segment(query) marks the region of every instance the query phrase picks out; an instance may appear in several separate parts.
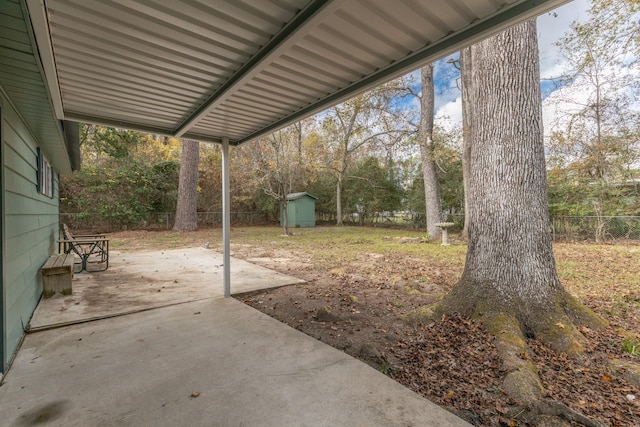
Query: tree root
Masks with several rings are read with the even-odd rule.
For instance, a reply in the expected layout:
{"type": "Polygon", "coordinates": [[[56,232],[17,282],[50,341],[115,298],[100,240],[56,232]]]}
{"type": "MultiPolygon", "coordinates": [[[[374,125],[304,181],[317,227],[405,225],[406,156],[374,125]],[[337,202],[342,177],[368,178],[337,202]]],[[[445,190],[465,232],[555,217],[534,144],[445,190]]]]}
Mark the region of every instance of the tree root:
{"type": "Polygon", "coordinates": [[[639,388],[640,388],[640,365],[638,364],[623,360],[617,359],[612,359],[609,364],[609,365],[612,370],[616,375],[621,377],[630,383],[639,388]]]}
{"type": "MultiPolygon", "coordinates": [[[[502,384],[502,390],[519,404],[519,414],[512,416],[534,425],[557,426],[566,426],[568,422],[575,422],[587,427],[600,427],[604,425],[599,422],[591,419],[570,408],[563,403],[544,398],[546,394],[535,365],[532,361],[524,332],[525,327],[522,320],[517,314],[502,310],[490,309],[491,305],[485,305],[479,310],[477,305],[472,317],[482,322],[484,328],[495,337],[495,345],[503,361],[503,368],[507,372],[502,384]]],[[[556,310],[551,310],[527,325],[529,334],[535,336],[556,350],[578,357],[584,349],[586,338],[578,331],[572,315],[577,310],[569,310],[557,304],[556,310]]],[[[590,326],[599,326],[599,322],[594,322],[587,311],[580,311],[578,318],[585,319],[590,326]]],[[[420,314],[432,314],[442,312],[434,306],[420,314]]]]}
{"type": "MultiPolygon", "coordinates": [[[[485,328],[496,337],[496,347],[503,360],[503,366],[507,372],[501,388],[524,407],[524,412],[519,413],[523,420],[534,425],[560,426],[565,424],[561,420],[578,423],[588,427],[605,427],[600,422],[590,419],[560,402],[544,398],[545,392],[534,363],[529,359],[529,349],[522,331],[521,324],[514,315],[484,313],[485,328]]],[[[568,325],[556,326],[561,332],[554,331],[553,335],[555,339],[559,339],[565,343],[562,347],[576,349],[574,344],[582,337],[570,320],[566,319],[568,325]],[[567,346],[567,342],[572,344],[567,346]]],[[[578,345],[581,350],[583,345],[578,345]]]]}
{"type": "Polygon", "coordinates": [[[402,318],[406,321],[410,323],[427,322],[434,321],[442,315],[442,309],[440,303],[436,301],[436,303],[419,307],[406,313],[402,318]]]}
{"type": "Polygon", "coordinates": [[[525,405],[535,402],[544,396],[544,389],[539,378],[534,364],[529,359],[529,350],[517,320],[514,316],[496,315],[489,319],[486,319],[485,328],[496,337],[495,345],[503,361],[503,367],[507,372],[502,385],[503,390],[517,401],[525,405]]]}
{"type": "MultiPolygon", "coordinates": [[[[437,303],[416,309],[406,315],[405,320],[412,322],[434,320],[444,314],[460,313],[482,323],[484,329],[495,337],[495,345],[502,359],[503,368],[506,373],[501,389],[516,401],[515,412],[511,412],[512,418],[535,425],[548,426],[566,426],[572,422],[588,427],[602,427],[602,422],[591,419],[560,402],[549,399],[541,381],[526,339],[535,337],[557,352],[566,354],[572,357],[580,357],[588,345],[588,340],[579,330],[580,325],[599,330],[606,326],[606,322],[560,287],[542,300],[527,301],[516,298],[509,299],[495,293],[490,283],[474,282],[462,279],[449,294],[437,303]]],[[[634,371],[618,362],[618,371],[628,376],[634,371]]]]}
{"type": "Polygon", "coordinates": [[[571,422],[575,422],[587,427],[606,427],[603,423],[589,418],[570,408],[566,405],[560,402],[548,399],[540,399],[526,406],[523,412],[518,416],[522,421],[538,425],[541,418],[552,417],[557,418],[571,422]]]}

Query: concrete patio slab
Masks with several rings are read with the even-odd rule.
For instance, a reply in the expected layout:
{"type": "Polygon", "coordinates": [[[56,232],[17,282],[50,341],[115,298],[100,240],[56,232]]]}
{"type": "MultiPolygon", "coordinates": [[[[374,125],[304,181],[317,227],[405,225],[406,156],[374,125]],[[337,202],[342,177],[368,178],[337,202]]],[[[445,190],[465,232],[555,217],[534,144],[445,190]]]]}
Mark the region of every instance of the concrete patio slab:
{"type": "MultiPolygon", "coordinates": [[[[223,296],[222,254],[202,247],[131,253],[110,252],[110,268],[104,272],[80,273],[74,275],[72,295],[57,294],[40,302],[30,322],[30,330],[35,330],[124,314],[179,303],[223,296]]],[[[304,281],[233,257],[231,263],[231,294],[236,294],[299,283],[304,281]]]]}
{"type": "Polygon", "coordinates": [[[414,393],[363,363],[232,299],[215,298],[28,334],[0,391],[0,411],[3,425],[12,426],[42,425],[47,426],[411,426],[469,426],[465,422],[414,393]]]}

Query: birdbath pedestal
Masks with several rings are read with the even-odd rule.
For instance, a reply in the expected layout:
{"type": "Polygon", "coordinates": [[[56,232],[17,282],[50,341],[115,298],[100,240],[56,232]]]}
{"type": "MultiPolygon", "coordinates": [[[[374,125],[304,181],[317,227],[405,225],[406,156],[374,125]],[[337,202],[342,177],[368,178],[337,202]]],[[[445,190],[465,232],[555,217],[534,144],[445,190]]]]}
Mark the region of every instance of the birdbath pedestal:
{"type": "Polygon", "coordinates": [[[448,236],[448,228],[449,228],[455,225],[454,223],[450,222],[445,222],[441,223],[436,223],[435,226],[441,228],[442,232],[442,246],[447,246],[449,245],[448,236]]]}

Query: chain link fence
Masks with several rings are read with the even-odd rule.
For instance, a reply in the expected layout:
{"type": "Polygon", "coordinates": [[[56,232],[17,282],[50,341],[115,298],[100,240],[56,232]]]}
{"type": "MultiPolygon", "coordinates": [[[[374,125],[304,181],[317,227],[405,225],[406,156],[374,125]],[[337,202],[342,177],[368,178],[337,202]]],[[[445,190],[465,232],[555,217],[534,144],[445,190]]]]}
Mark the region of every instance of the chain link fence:
{"type": "MultiPolygon", "coordinates": [[[[553,216],[551,220],[551,233],[554,241],[592,241],[598,243],[620,241],[640,242],[640,216],[553,216]]],[[[396,212],[357,213],[344,215],[343,220],[344,225],[359,225],[364,226],[409,228],[420,230],[426,230],[426,219],[424,213],[402,211],[396,212]]],[[[443,214],[443,222],[451,222],[455,224],[450,230],[454,233],[463,229],[465,219],[463,214],[443,214]]],[[[318,224],[336,224],[336,213],[317,213],[317,220],[318,224]]]]}
{"type": "MultiPolygon", "coordinates": [[[[553,241],[592,241],[597,243],[623,241],[640,242],[640,216],[555,216],[550,218],[553,241]]],[[[73,230],[112,232],[128,229],[169,230],[173,227],[175,213],[171,212],[149,214],[145,220],[135,224],[126,226],[101,219],[96,215],[80,213],[60,213],[60,222],[65,223],[73,230]]],[[[426,230],[425,214],[407,211],[393,212],[355,213],[343,215],[343,224],[348,225],[403,228],[419,230],[426,230]]],[[[264,225],[273,223],[263,214],[252,212],[231,212],[231,225],[264,225]]],[[[198,227],[203,228],[221,227],[222,212],[198,212],[198,227]]],[[[446,222],[452,222],[456,225],[450,229],[453,233],[461,231],[464,225],[464,214],[445,214],[442,220],[446,222]]],[[[318,225],[329,225],[337,223],[335,213],[317,212],[316,221],[318,225]]]]}
{"type": "Polygon", "coordinates": [[[631,241],[640,242],[640,216],[559,216],[551,218],[552,233],[554,241],[593,241],[599,243],[603,242],[622,241],[631,241]]]}
{"type": "MultiPolygon", "coordinates": [[[[386,211],[384,212],[372,212],[374,213],[361,212],[342,215],[343,224],[348,225],[353,225],[383,227],[412,228],[410,229],[422,230],[426,229],[426,214],[410,211],[386,211]]],[[[462,230],[464,223],[464,214],[443,214],[442,222],[452,222],[456,225],[450,230],[456,231],[462,230]]],[[[336,223],[337,215],[333,212],[318,212],[316,215],[316,223],[323,225],[331,225],[336,223]]]]}
{"type": "MultiPolygon", "coordinates": [[[[168,230],[172,229],[175,219],[175,212],[159,212],[150,214],[144,220],[134,224],[128,224],[126,225],[103,219],[96,215],[84,213],[60,213],[60,224],[65,223],[73,230],[109,232],[138,229],[153,230],[168,230]]],[[[263,214],[252,212],[231,212],[231,224],[236,226],[241,225],[262,225],[268,223],[267,217],[263,214]]],[[[197,212],[198,228],[208,228],[221,227],[222,219],[222,212],[197,212]]]]}

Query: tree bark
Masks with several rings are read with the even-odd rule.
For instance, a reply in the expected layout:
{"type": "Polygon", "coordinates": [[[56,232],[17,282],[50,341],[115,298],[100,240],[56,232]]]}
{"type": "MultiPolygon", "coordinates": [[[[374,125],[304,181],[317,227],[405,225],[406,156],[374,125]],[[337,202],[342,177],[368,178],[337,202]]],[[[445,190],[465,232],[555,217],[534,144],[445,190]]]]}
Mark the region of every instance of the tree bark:
{"type": "Polygon", "coordinates": [[[336,188],[336,226],[343,226],[342,198],[343,173],[341,169],[338,173],[336,188]]]}
{"type": "Polygon", "coordinates": [[[425,66],[421,68],[422,94],[420,98],[421,104],[420,133],[420,146],[425,195],[426,217],[426,223],[428,236],[431,240],[438,239],[441,234],[441,229],[434,224],[441,223],[441,207],[440,192],[437,173],[437,167],[435,161],[435,144],[433,140],[434,114],[434,106],[435,98],[433,76],[433,63],[425,66]]]}
{"type": "Polygon", "coordinates": [[[471,140],[471,124],[472,110],[471,105],[472,101],[471,96],[471,81],[472,71],[471,48],[469,47],[463,49],[460,53],[461,90],[462,112],[463,140],[463,151],[462,156],[463,178],[464,206],[465,219],[462,234],[463,239],[468,239],[468,229],[470,217],[470,207],[468,201],[471,191],[469,187],[469,167],[472,141],[471,140]]]}
{"type": "MultiPolygon", "coordinates": [[[[558,278],[552,248],[547,201],[546,171],[544,154],[537,40],[535,19],[509,29],[472,47],[471,53],[473,68],[471,88],[472,96],[471,139],[469,175],[468,249],[463,276],[433,312],[451,313],[457,312],[482,321],[483,326],[495,336],[506,374],[501,388],[535,418],[540,415],[529,409],[543,407],[545,393],[533,362],[520,356],[528,352],[526,337],[536,337],[557,351],[576,356],[584,351],[586,340],[576,325],[587,325],[592,328],[603,327],[605,322],[566,292],[558,278]]],[[[573,415],[566,411],[551,415],[567,418],[573,415]]]]}
{"type": "Polygon", "coordinates": [[[198,175],[199,151],[199,142],[192,140],[182,140],[182,150],[180,164],[179,181],[177,202],[175,223],[173,229],[175,231],[190,231],[197,230],[198,226],[197,221],[197,197],[198,175]]]}
{"type": "Polygon", "coordinates": [[[290,235],[288,219],[288,199],[286,194],[285,194],[282,200],[281,204],[282,208],[283,220],[283,232],[285,236],[289,236],[290,235]]]}
{"type": "Polygon", "coordinates": [[[534,21],[529,21],[472,47],[473,74],[471,86],[473,114],[471,118],[471,137],[474,143],[470,151],[468,182],[471,190],[467,197],[469,207],[469,244],[465,269],[459,286],[472,283],[500,296],[503,303],[515,309],[520,303],[547,304],[554,293],[561,289],[552,252],[548,213],[545,163],[543,142],[537,42],[534,21]]]}

